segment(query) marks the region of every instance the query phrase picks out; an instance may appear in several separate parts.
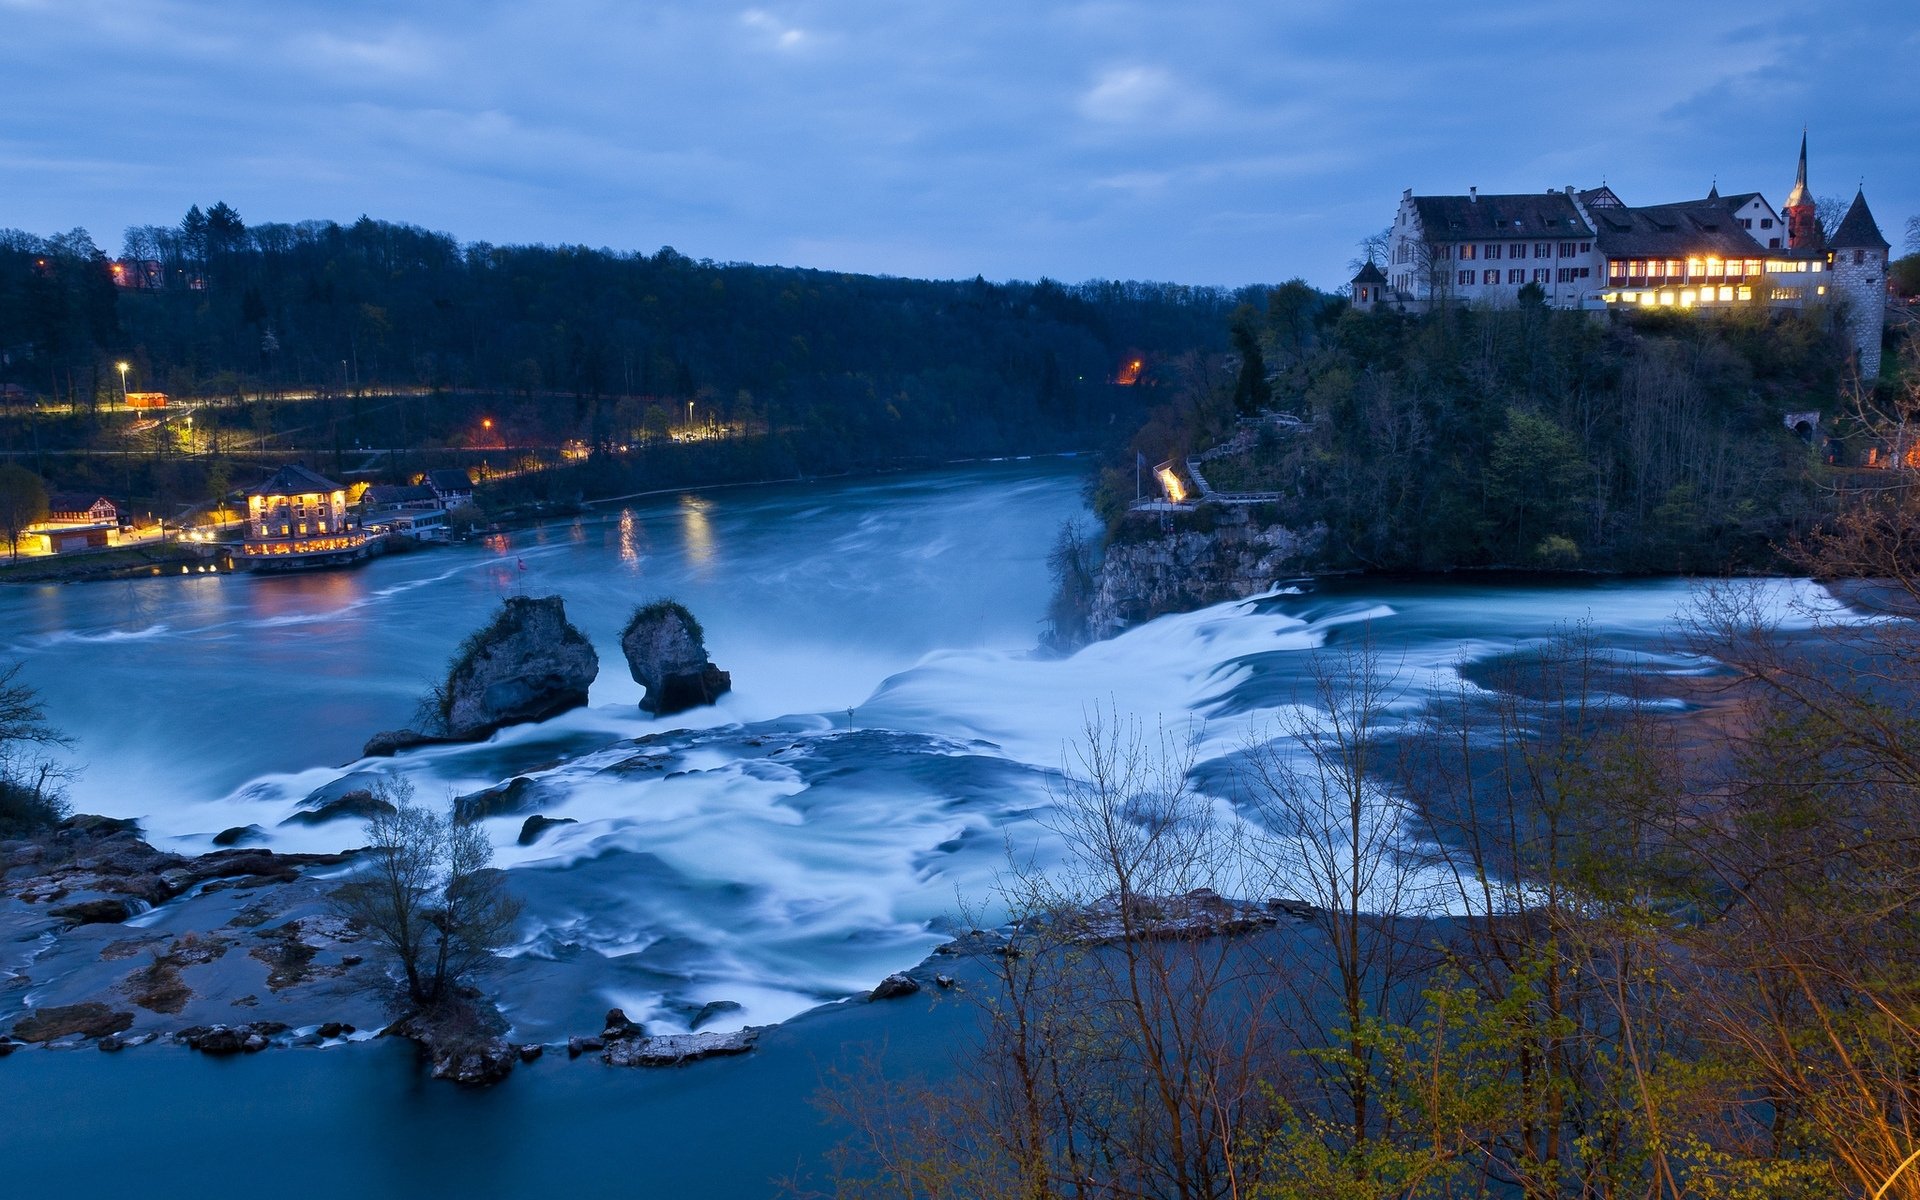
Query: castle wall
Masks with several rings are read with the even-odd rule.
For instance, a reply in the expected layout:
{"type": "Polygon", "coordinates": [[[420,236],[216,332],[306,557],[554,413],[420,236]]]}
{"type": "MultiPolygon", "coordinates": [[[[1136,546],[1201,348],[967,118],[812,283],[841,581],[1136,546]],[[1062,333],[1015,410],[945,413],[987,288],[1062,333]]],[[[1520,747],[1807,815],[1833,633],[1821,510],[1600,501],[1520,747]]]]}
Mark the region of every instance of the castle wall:
{"type": "Polygon", "coordinates": [[[1845,303],[1844,318],[1849,341],[1859,353],[1861,378],[1870,381],[1879,374],[1882,334],[1885,318],[1886,252],[1871,248],[1834,250],[1830,284],[1836,297],[1845,303]]]}

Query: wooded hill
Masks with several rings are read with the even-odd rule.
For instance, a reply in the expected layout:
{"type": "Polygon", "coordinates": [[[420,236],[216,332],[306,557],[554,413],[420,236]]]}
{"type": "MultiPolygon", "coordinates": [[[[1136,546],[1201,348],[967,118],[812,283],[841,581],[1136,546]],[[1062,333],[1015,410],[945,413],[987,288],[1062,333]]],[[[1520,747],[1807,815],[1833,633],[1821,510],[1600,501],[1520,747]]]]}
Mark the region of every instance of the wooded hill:
{"type": "MultiPolygon", "coordinates": [[[[600,445],[637,432],[653,407],[671,415],[693,399],[712,420],[846,442],[866,454],[1000,452],[1086,443],[1092,432],[1133,427],[1143,412],[1141,389],[1112,386],[1123,362],[1224,347],[1226,318],[1240,298],[1223,290],[1154,284],[937,282],[693,260],[667,247],[647,255],[575,246],[463,245],[447,234],[371,219],[250,226],[219,204],[174,226],[130,228],[118,276],[158,287],[117,286],[115,264],[82,229],[52,237],[0,232],[0,379],[15,410],[37,398],[90,410],[120,394],[115,362],[128,361],[135,390],[165,391],[178,399],[321,393],[372,395],[399,387],[515,395],[537,410],[526,418],[549,437],[556,407],[567,433],[600,445]]],[[[363,431],[333,429],[350,446],[363,431]]]]}
{"type": "MultiPolygon", "coordinates": [[[[1209,463],[1209,482],[1218,488],[1283,493],[1266,515],[1293,526],[1326,525],[1326,566],[1345,569],[1424,571],[1497,566],[1700,572],[1765,565],[1821,503],[1836,449],[1843,464],[1859,447],[1829,445],[1830,434],[1867,439],[1843,387],[1844,351],[1821,318],[1756,308],[1719,315],[1637,313],[1604,319],[1534,306],[1495,311],[1455,308],[1418,317],[1354,313],[1340,300],[1281,290],[1263,312],[1243,308],[1233,320],[1240,355],[1190,377],[1136,435],[1133,448],[1155,460],[1194,453],[1225,441],[1256,411],[1284,409],[1311,423],[1304,433],[1265,428],[1246,452],[1209,463]],[[1804,410],[1825,414],[1819,437],[1796,436],[1783,417],[1804,410]]],[[[1100,509],[1116,525],[1134,486],[1130,461],[1103,476],[1100,509]]]]}

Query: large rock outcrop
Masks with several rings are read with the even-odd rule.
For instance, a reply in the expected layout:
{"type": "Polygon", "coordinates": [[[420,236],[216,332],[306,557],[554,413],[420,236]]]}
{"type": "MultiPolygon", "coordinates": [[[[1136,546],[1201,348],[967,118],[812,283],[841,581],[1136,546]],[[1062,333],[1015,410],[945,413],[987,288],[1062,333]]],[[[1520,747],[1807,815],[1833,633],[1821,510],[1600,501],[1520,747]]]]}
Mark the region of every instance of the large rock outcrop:
{"type": "Polygon", "coordinates": [[[731,688],[730,674],[710,663],[699,623],[685,607],[674,601],[658,601],[636,609],[622,635],[621,646],[634,680],[646,688],[640,707],[659,716],[713,703],[731,688]]]}
{"type": "Polygon", "coordinates": [[[450,667],[441,702],[447,735],[460,740],[478,740],[507,725],[542,720],[587,703],[589,687],[598,672],[598,656],[587,637],[567,621],[562,598],[509,597],[492,623],[466,640],[450,667]]]}
{"type": "Polygon", "coordinates": [[[1253,596],[1269,589],[1279,580],[1307,569],[1324,536],[1324,530],[1299,531],[1282,525],[1259,523],[1245,508],[1225,507],[1208,511],[1210,529],[1180,528],[1162,533],[1138,517],[1130,518],[1121,535],[1105,549],[1087,622],[1088,633],[1095,640],[1110,637],[1135,624],[1169,613],[1189,611],[1225,601],[1253,596]]]}

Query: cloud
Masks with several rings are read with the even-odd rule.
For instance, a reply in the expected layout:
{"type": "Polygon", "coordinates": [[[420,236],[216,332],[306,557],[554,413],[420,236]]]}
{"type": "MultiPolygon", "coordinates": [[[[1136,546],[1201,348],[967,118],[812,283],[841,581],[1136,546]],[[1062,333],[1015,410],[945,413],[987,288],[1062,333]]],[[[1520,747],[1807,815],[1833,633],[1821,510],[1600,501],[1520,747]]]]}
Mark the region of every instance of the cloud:
{"type": "Polygon", "coordinates": [[[1354,240],[1386,223],[1400,191],[1531,190],[1607,179],[1631,199],[1651,201],[1730,187],[1784,190],[1803,121],[1812,125],[1815,185],[1837,192],[1864,171],[1876,214],[1892,228],[1920,208],[1920,163],[1897,139],[1920,124],[1920,95],[1905,82],[1920,45],[1904,0],[1858,0],[1811,30],[1791,0],[1617,1],[1608,25],[1569,24],[1560,6],[1505,0],[1449,8],[1418,0],[1293,0],[1277,6],[1234,0],[1072,0],[1057,4],[981,4],[976,0],[649,0],[285,0],[270,6],[199,0],[0,0],[7,30],[0,61],[22,114],[0,131],[0,164],[9,164],[5,223],[45,231],[84,224],[100,236],[225,198],[253,221],[385,216],[492,242],[577,242],[649,250],[667,242],[696,257],[967,277],[1157,278],[1196,283],[1341,282],[1354,240]],[[1647,71],[1650,51],[1623,31],[1658,27],[1685,69],[1647,71]]]}
{"type": "Polygon", "coordinates": [[[425,76],[433,73],[438,65],[435,48],[428,40],[411,32],[396,30],[374,37],[345,37],[329,31],[319,31],[298,37],[292,41],[292,54],[305,58],[320,70],[369,70],[392,76],[425,76]]]}
{"type": "Polygon", "coordinates": [[[799,50],[813,39],[807,31],[796,26],[784,23],[771,13],[763,9],[750,9],[741,14],[740,23],[760,35],[765,42],[780,50],[790,52],[799,50]]]}
{"type": "Polygon", "coordinates": [[[1090,121],[1115,124],[1162,123],[1191,116],[1200,105],[1198,96],[1180,85],[1168,69],[1152,65],[1123,65],[1106,68],[1079,98],[1077,108],[1090,121]]]}

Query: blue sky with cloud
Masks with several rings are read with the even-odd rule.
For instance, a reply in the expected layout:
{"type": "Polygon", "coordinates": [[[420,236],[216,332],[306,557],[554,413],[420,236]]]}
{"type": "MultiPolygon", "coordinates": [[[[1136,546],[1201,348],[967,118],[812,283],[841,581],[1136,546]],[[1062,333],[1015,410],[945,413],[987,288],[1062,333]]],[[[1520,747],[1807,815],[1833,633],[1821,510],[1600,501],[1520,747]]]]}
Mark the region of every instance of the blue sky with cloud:
{"type": "Polygon", "coordinates": [[[1402,191],[1526,191],[1606,180],[1631,203],[1695,197],[1711,183],[1784,197],[1802,124],[1812,126],[1814,191],[1849,198],[1860,178],[1891,240],[1920,208],[1920,9],[1912,0],[1554,3],[1537,0],[1281,0],[1048,3],[1043,0],[844,0],[738,4],[596,0],[275,0],[0,0],[0,65],[10,102],[0,130],[0,224],[46,233],[83,224],[110,250],[127,224],[176,220],[190,203],[226,199],[250,221],[377,216],[446,230],[465,240],[568,242],[904,275],[1151,279],[1234,284],[1302,277],[1335,286],[1360,236],[1385,226],[1402,191]]]}

